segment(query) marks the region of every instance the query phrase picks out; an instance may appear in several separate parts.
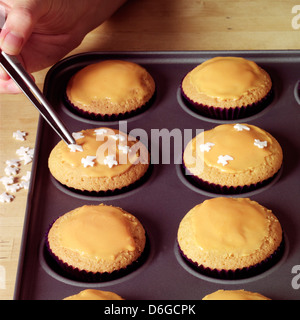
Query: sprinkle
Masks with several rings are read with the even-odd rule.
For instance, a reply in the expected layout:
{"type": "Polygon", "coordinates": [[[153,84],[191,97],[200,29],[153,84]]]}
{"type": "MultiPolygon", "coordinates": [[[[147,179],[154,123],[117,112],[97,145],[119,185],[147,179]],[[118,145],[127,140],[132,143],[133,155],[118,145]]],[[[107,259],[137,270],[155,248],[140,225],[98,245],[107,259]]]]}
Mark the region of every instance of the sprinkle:
{"type": "Polygon", "coordinates": [[[17,139],[15,140],[25,141],[25,137],[27,134],[28,133],[18,130],[15,132],[13,132],[13,138],[17,139]]]}
{"type": "Polygon", "coordinates": [[[19,165],[20,160],[16,159],[11,159],[13,160],[7,160],[6,163],[8,166],[16,167],[20,166],[19,165]]]}
{"type": "MultiPolygon", "coordinates": [[[[19,157],[19,159],[12,159],[5,161],[6,165],[4,170],[7,176],[0,178],[0,182],[5,186],[7,192],[2,193],[0,196],[0,202],[4,203],[7,202],[11,202],[15,198],[12,194],[23,188],[28,189],[29,188],[31,172],[27,170],[27,174],[21,177],[20,182],[14,183],[17,178],[13,177],[19,173],[20,169],[20,164],[23,160],[25,165],[32,162],[34,154],[34,148],[27,147],[21,146],[16,151],[16,153],[19,157]]],[[[18,130],[15,132],[13,132],[13,137],[18,140],[24,141],[27,134],[28,133],[18,130]]]]}
{"type": "Polygon", "coordinates": [[[124,154],[128,154],[129,150],[130,152],[130,147],[126,145],[127,146],[118,145],[118,149],[124,153],[124,154]]]}
{"type": "Polygon", "coordinates": [[[241,124],[235,124],[234,129],[236,129],[238,131],[244,131],[242,130],[250,131],[250,128],[245,125],[241,124]]]}
{"type": "Polygon", "coordinates": [[[34,155],[34,149],[33,148],[29,148],[28,152],[27,150],[27,155],[30,155],[32,158],[34,155]]]}
{"type": "Polygon", "coordinates": [[[15,193],[23,187],[18,183],[14,183],[16,184],[13,184],[5,186],[6,187],[6,191],[10,192],[11,193],[15,193]]]}
{"type": "Polygon", "coordinates": [[[20,160],[23,160],[24,161],[24,165],[26,165],[32,162],[33,158],[33,156],[29,154],[24,154],[26,155],[22,155],[20,158],[20,160]]]}
{"type": "Polygon", "coordinates": [[[260,141],[259,139],[255,139],[254,141],[254,145],[261,149],[265,148],[266,146],[267,148],[267,141],[260,141]]]}
{"type": "Polygon", "coordinates": [[[72,133],[73,138],[76,140],[83,138],[84,138],[84,136],[82,132],[76,132],[72,133]]]}
{"type": "Polygon", "coordinates": [[[11,202],[14,198],[14,196],[10,195],[5,192],[1,194],[0,195],[0,202],[4,203],[7,202],[5,203],[11,202]]]}
{"type": "Polygon", "coordinates": [[[75,144],[69,144],[68,147],[70,150],[70,152],[77,152],[75,151],[83,152],[83,147],[79,145],[75,144]]]}
{"type": "Polygon", "coordinates": [[[86,158],[82,158],[81,161],[81,163],[84,165],[85,169],[88,165],[89,166],[93,167],[94,165],[94,161],[96,158],[96,156],[87,156],[86,158]]]}
{"type": "Polygon", "coordinates": [[[116,140],[120,140],[122,142],[126,140],[126,139],[123,135],[117,134],[113,135],[110,135],[110,138],[111,136],[114,140],[118,141],[116,140]]]}
{"type": "Polygon", "coordinates": [[[116,159],[114,155],[111,155],[107,156],[104,160],[104,164],[109,166],[109,168],[112,168],[114,165],[118,165],[118,161],[117,163],[116,159]]]}
{"type": "Polygon", "coordinates": [[[20,183],[20,187],[26,189],[26,190],[29,189],[29,181],[21,181],[20,183]]]}
{"type": "Polygon", "coordinates": [[[21,146],[20,148],[16,150],[16,154],[21,155],[21,156],[26,154],[28,153],[30,149],[29,147],[25,147],[21,146]]]}
{"type": "Polygon", "coordinates": [[[0,179],[0,180],[3,184],[4,186],[9,185],[14,183],[14,178],[11,176],[5,176],[0,179]]]}
{"type": "Polygon", "coordinates": [[[32,162],[33,157],[34,153],[34,148],[24,147],[23,146],[16,150],[16,155],[17,153],[20,157],[20,160],[23,160],[25,165],[31,162],[32,162]]]}
{"type": "Polygon", "coordinates": [[[102,135],[107,133],[108,132],[107,129],[99,128],[101,129],[96,129],[93,131],[97,134],[95,135],[102,135]]]}
{"type": "Polygon", "coordinates": [[[4,170],[6,174],[6,175],[11,176],[11,175],[14,176],[19,172],[19,168],[17,167],[13,167],[9,166],[4,169],[4,170]]]}
{"type": "Polygon", "coordinates": [[[215,144],[210,142],[206,142],[208,143],[202,144],[200,146],[200,151],[203,152],[209,152],[211,149],[215,144]]]}
{"type": "Polygon", "coordinates": [[[218,158],[217,164],[218,163],[219,163],[223,165],[224,166],[228,164],[228,161],[233,160],[234,160],[233,157],[232,157],[228,155],[220,155],[218,158]]]}
{"type": "Polygon", "coordinates": [[[31,172],[29,171],[27,171],[26,175],[22,176],[21,179],[22,180],[26,182],[30,181],[31,176],[31,172]]]}

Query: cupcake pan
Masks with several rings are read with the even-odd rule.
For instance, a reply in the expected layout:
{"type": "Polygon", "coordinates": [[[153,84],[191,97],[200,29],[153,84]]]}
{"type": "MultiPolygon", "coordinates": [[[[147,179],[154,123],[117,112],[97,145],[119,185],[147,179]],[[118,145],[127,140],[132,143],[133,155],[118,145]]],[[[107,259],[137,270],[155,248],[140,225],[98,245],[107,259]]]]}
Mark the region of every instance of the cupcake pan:
{"type": "Polygon", "coordinates": [[[156,82],[157,92],[153,104],[144,112],[122,122],[121,130],[127,127],[127,133],[134,135],[140,134],[137,128],[143,129],[147,134],[149,147],[155,161],[151,175],[141,186],[122,194],[98,196],[79,194],[66,189],[54,180],[49,171],[47,164],[50,152],[60,139],[41,117],[39,121],[31,181],[28,197],[14,299],[41,300],[59,300],[87,288],[113,291],[128,300],[200,300],[207,294],[220,289],[242,289],[258,292],[276,300],[300,300],[299,277],[295,272],[300,264],[300,216],[299,212],[300,176],[300,120],[299,93],[300,51],[221,51],[205,52],[138,52],[114,53],[92,52],[69,57],[53,66],[49,71],[45,80],[44,89],[45,94],[71,132],[103,126],[119,129],[119,121],[103,122],[84,118],[68,109],[64,97],[65,87],[72,74],[88,64],[107,59],[117,59],[133,61],[142,65],[150,72],[156,82]],[[223,280],[201,275],[187,265],[178,251],[176,239],[179,224],[184,215],[194,206],[211,197],[221,196],[194,188],[185,178],[180,168],[181,154],[189,139],[196,135],[196,129],[208,130],[219,124],[229,122],[242,122],[256,125],[271,133],[281,144],[284,154],[284,163],[279,177],[268,186],[237,196],[248,197],[271,209],[281,222],[285,235],[286,247],[282,258],[272,267],[259,275],[239,280],[223,280]],[[68,278],[51,266],[44,254],[45,243],[44,236],[53,220],[72,209],[87,204],[99,204],[102,203],[118,206],[135,215],[143,223],[149,238],[150,248],[146,261],[136,270],[122,277],[110,281],[91,283],[78,281],[68,278]],[[180,95],[180,83],[185,74],[205,60],[220,55],[226,56],[233,55],[251,59],[267,70],[273,79],[275,96],[272,104],[254,116],[236,121],[227,121],[208,119],[195,113],[185,105],[180,95]],[[176,135],[176,148],[173,143],[174,139],[170,138],[170,149],[159,136],[159,129],[176,135]]]}

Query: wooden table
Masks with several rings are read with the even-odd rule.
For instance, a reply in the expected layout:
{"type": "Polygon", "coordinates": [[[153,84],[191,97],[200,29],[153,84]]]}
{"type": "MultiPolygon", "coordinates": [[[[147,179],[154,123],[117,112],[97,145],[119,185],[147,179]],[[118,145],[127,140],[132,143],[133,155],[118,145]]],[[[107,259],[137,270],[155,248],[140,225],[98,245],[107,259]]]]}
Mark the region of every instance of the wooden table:
{"type": "MultiPolygon", "coordinates": [[[[129,0],[113,17],[89,34],[80,46],[69,54],[91,51],[137,51],[186,50],[277,50],[300,49],[300,20],[297,16],[297,11],[292,12],[292,8],[297,5],[300,1],[284,1],[264,0],[248,1],[210,0],[206,1],[192,0],[129,0]]],[[[23,95],[0,95],[0,113],[1,119],[0,130],[0,177],[4,176],[5,160],[16,158],[16,150],[21,146],[34,147],[39,114],[23,95]],[[12,137],[13,131],[21,130],[28,133],[25,141],[17,141],[12,137]]],[[[15,198],[11,203],[0,204],[0,299],[12,299],[13,295],[22,235],[22,230],[27,199],[27,190],[20,190],[15,194],[15,198]]],[[[37,84],[42,88],[47,69],[34,74],[37,84]]],[[[32,164],[22,165],[19,176],[24,175],[30,168],[32,164]]],[[[5,187],[0,183],[0,194],[5,191],[5,187]]],[[[300,14],[300,6],[298,12],[300,14]]]]}

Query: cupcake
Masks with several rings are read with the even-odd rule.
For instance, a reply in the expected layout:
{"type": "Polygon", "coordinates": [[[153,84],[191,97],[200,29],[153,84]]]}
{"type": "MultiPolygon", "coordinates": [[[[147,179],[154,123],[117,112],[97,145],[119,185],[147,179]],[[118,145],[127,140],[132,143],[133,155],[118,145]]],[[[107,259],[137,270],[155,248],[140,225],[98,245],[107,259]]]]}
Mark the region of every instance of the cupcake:
{"type": "Polygon", "coordinates": [[[240,279],[255,275],[264,271],[277,262],[283,251],[283,240],[282,229],[280,223],[272,211],[253,201],[248,198],[229,198],[221,197],[207,200],[191,209],[184,217],[180,223],[177,238],[180,251],[182,255],[191,266],[199,272],[212,277],[224,279],[240,279]]]}
{"type": "Polygon", "coordinates": [[[142,225],[136,217],[120,208],[101,204],[99,205],[86,205],[75,209],[59,217],[51,226],[46,236],[46,246],[49,254],[56,266],[58,265],[62,273],[73,279],[93,282],[94,281],[105,281],[120,277],[135,269],[142,262],[146,241],[145,231],[142,225]]]}
{"type": "Polygon", "coordinates": [[[151,100],[154,96],[155,90],[155,83],[152,77],[146,69],[137,64],[131,62],[116,60],[105,60],[85,67],[73,75],[69,81],[66,88],[66,96],[68,103],[73,110],[83,116],[91,119],[106,120],[124,119],[137,114],[145,110],[149,105],[151,100]]]}
{"type": "Polygon", "coordinates": [[[86,289],[79,292],[79,293],[65,298],[62,300],[124,300],[122,297],[117,294],[113,292],[100,290],[92,289],[86,289]]]}
{"type": "Polygon", "coordinates": [[[65,142],[61,141],[54,147],[50,154],[48,163],[50,172],[57,181],[74,191],[96,194],[112,194],[129,190],[144,181],[148,172],[150,159],[148,150],[140,141],[117,130],[102,127],[102,128],[82,130],[73,134],[77,144],[67,145],[65,142]]]}
{"type": "Polygon", "coordinates": [[[189,107],[198,113],[210,118],[228,120],[241,119],[255,114],[265,108],[272,101],[272,82],[268,73],[254,62],[240,57],[215,57],[204,62],[196,67],[187,74],[184,78],[181,85],[181,89],[184,100],[186,100],[189,107]]]}
{"type": "Polygon", "coordinates": [[[189,142],[184,151],[183,158],[183,164],[187,179],[191,181],[196,186],[207,191],[219,194],[237,194],[254,190],[266,185],[274,178],[282,166],[283,156],[281,147],[277,140],[270,134],[264,130],[253,125],[245,124],[223,124],[202,132],[189,142]]]}
{"type": "Polygon", "coordinates": [[[259,293],[242,290],[219,290],[205,296],[202,300],[272,300],[269,298],[264,296],[259,293]]]}

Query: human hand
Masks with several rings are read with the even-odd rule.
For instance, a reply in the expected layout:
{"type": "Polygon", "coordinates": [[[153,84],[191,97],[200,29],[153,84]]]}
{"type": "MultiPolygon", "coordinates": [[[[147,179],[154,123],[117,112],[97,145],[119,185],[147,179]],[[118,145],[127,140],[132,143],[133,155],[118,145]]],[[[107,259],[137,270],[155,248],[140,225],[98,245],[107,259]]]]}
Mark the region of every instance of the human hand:
{"type": "MultiPolygon", "coordinates": [[[[11,55],[17,55],[27,71],[31,73],[50,66],[62,58],[81,43],[86,34],[98,26],[114,13],[115,10],[127,0],[19,0],[0,0],[0,6],[5,7],[7,18],[4,26],[0,34],[0,49],[11,55]]],[[[4,71],[0,67],[0,93],[19,93],[20,90],[4,71]]]]}

